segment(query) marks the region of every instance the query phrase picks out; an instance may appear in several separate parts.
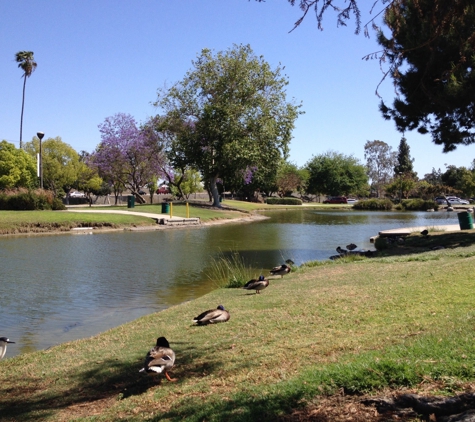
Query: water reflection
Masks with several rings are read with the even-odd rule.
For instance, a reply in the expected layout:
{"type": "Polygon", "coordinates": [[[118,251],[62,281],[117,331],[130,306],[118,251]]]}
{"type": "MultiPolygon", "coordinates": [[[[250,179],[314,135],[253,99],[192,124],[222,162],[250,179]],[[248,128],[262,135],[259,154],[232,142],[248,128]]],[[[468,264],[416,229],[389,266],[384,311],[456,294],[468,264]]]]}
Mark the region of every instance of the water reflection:
{"type": "Polygon", "coordinates": [[[17,343],[9,345],[8,356],[45,348],[63,342],[93,335],[141,316],[200,296],[217,287],[209,277],[211,260],[221,253],[236,251],[259,272],[268,270],[290,258],[298,265],[308,260],[325,260],[334,254],[337,246],[355,242],[359,248],[373,249],[369,239],[381,230],[424,225],[457,224],[457,214],[445,213],[369,213],[349,211],[327,212],[306,209],[301,211],[267,212],[270,219],[250,224],[238,224],[148,232],[118,232],[105,234],[18,237],[0,238],[0,259],[2,263],[0,290],[2,305],[0,316],[0,335],[7,336],[17,343]]]}

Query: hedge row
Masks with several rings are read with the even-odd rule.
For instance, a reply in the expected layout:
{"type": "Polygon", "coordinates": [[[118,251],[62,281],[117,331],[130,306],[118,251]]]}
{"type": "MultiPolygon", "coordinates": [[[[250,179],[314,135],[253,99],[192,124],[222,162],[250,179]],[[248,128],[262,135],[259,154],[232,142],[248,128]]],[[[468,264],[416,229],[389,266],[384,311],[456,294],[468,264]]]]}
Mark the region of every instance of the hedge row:
{"type": "Polygon", "coordinates": [[[401,205],[404,210],[411,211],[426,211],[430,209],[437,210],[439,209],[439,205],[433,200],[425,200],[418,198],[414,199],[401,200],[401,205]]]}
{"type": "Polygon", "coordinates": [[[352,206],[355,209],[361,210],[380,211],[382,210],[387,211],[393,209],[393,204],[391,200],[387,199],[369,199],[365,200],[361,200],[352,206]]]}
{"type": "Polygon", "coordinates": [[[24,189],[16,191],[4,191],[0,192],[0,210],[16,210],[20,211],[25,210],[62,210],[66,209],[61,200],[53,196],[52,192],[43,190],[29,191],[24,189]]]}
{"type": "Polygon", "coordinates": [[[282,198],[272,197],[266,199],[266,203],[272,205],[302,205],[302,200],[297,198],[284,197],[282,198]]]}

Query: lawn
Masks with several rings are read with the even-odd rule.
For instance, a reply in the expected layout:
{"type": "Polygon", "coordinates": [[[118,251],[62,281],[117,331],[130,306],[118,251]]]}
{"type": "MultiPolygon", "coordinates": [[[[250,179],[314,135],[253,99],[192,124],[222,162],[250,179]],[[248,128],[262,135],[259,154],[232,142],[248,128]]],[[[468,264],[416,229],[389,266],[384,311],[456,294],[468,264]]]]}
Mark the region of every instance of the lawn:
{"type": "MultiPolygon", "coordinates": [[[[150,226],[155,224],[150,218],[141,216],[122,214],[74,213],[74,207],[67,211],[0,211],[0,234],[48,233],[69,231],[76,227],[92,227],[100,229],[123,229],[140,226],[150,226]]],[[[208,207],[190,205],[189,210],[189,217],[199,217],[202,222],[220,219],[234,219],[246,216],[243,212],[232,210],[220,210],[208,207]]],[[[125,207],[94,207],[93,210],[114,210],[142,212],[161,214],[161,204],[156,205],[141,205],[129,209],[125,207]]],[[[173,205],[173,216],[183,217],[187,216],[186,206],[182,204],[173,205]]]]}
{"type": "MultiPolygon", "coordinates": [[[[473,267],[475,263],[475,245],[461,242],[467,246],[393,256],[352,261],[346,259],[302,266],[283,278],[271,278],[269,286],[259,294],[241,289],[219,289],[203,297],[144,317],[91,338],[63,344],[44,351],[21,355],[0,362],[0,406],[3,420],[157,421],[285,421],[314,416],[313,420],[334,421],[337,413],[345,420],[361,421],[392,420],[380,419],[375,409],[362,405],[362,398],[399,392],[426,392],[449,395],[470,389],[475,375],[475,300],[473,294],[473,267]],[[155,377],[139,374],[145,354],[157,337],[164,335],[178,356],[172,374],[179,382],[171,383],[159,375],[155,377]],[[230,322],[202,327],[192,326],[192,319],[204,310],[214,308],[221,303],[231,312],[230,322]]],[[[416,415],[411,420],[424,421],[416,415]]]]}

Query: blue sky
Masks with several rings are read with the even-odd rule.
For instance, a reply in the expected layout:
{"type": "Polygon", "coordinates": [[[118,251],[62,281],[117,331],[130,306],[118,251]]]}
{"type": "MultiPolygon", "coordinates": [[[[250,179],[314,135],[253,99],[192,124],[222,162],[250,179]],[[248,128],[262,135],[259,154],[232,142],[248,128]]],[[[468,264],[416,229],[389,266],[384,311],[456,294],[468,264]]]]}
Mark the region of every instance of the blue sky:
{"type": "MultiPolygon", "coordinates": [[[[319,31],[314,16],[310,13],[299,28],[289,34],[301,11],[284,0],[268,0],[264,3],[242,0],[21,0],[11,1],[3,0],[0,4],[0,137],[19,146],[19,134],[22,86],[22,73],[14,60],[15,53],[22,50],[33,51],[38,68],[27,81],[23,134],[23,141],[27,142],[39,131],[45,132],[45,138],[59,136],[78,151],[93,151],[100,141],[98,126],[107,117],[119,112],[130,113],[140,123],[158,112],[151,104],[156,98],[157,89],[181,80],[203,48],[219,51],[228,49],[234,44],[250,44],[256,54],[261,55],[274,67],[281,63],[289,80],[287,98],[302,102],[305,113],[297,120],[290,149],[290,160],[300,166],[305,164],[311,157],[331,150],[358,158],[364,163],[364,146],[367,140],[382,140],[397,150],[402,135],[395,130],[393,122],[383,120],[378,110],[379,98],[374,94],[382,75],[378,62],[361,60],[365,55],[379,49],[374,36],[369,39],[362,35],[354,36],[355,22],[337,29],[335,16],[330,13],[325,18],[323,31],[319,31]]],[[[445,164],[469,167],[475,156],[475,146],[460,147],[454,152],[443,154],[441,147],[433,144],[429,137],[410,132],[405,134],[411,149],[415,169],[421,177],[435,168],[445,171],[445,164]]],[[[391,103],[394,95],[392,84],[387,80],[379,90],[386,102],[391,103]]],[[[364,22],[369,21],[369,2],[361,2],[364,22]]]]}

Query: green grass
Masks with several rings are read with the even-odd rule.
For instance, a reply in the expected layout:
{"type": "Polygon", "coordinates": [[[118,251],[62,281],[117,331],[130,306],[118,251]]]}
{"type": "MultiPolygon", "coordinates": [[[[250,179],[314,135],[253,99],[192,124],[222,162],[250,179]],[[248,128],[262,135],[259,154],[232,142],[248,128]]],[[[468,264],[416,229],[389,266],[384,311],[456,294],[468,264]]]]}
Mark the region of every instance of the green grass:
{"type": "Polygon", "coordinates": [[[475,377],[475,300],[473,294],[473,268],[475,261],[475,244],[464,247],[416,254],[427,259],[414,260],[415,254],[302,267],[283,278],[271,278],[269,287],[259,295],[240,289],[220,289],[200,298],[139,319],[91,338],[63,344],[45,351],[22,355],[0,361],[0,406],[3,420],[29,420],[139,421],[143,420],[166,421],[272,421],[308,405],[318,403],[323,396],[341,391],[351,394],[375,393],[384,389],[410,388],[418,390],[429,384],[437,385],[437,392],[445,394],[456,392],[475,377]],[[138,373],[146,352],[160,335],[166,336],[177,355],[173,376],[180,380],[171,384],[158,375],[158,381],[138,373]],[[230,322],[204,327],[193,326],[190,320],[204,310],[214,308],[221,303],[231,312],[230,322]]]}
{"type": "Polygon", "coordinates": [[[0,211],[0,234],[36,233],[58,231],[67,231],[75,227],[117,228],[135,225],[150,225],[150,218],[141,217],[116,214],[97,214],[75,213],[67,211],[0,211]]]}
{"type": "MultiPolygon", "coordinates": [[[[104,229],[111,228],[117,229],[138,226],[149,226],[155,224],[149,217],[143,217],[134,215],[118,214],[83,213],[79,212],[74,213],[74,207],[68,211],[0,211],[0,234],[41,233],[59,231],[67,231],[75,227],[91,227],[104,229]]],[[[218,210],[213,208],[198,206],[189,206],[189,217],[199,218],[203,222],[221,219],[236,219],[247,215],[237,211],[227,210],[218,210]]],[[[93,207],[95,211],[106,210],[114,210],[142,212],[161,214],[161,204],[156,205],[141,205],[134,208],[116,207],[93,207]]],[[[187,213],[185,204],[173,205],[173,216],[186,217],[187,213]]]]}

